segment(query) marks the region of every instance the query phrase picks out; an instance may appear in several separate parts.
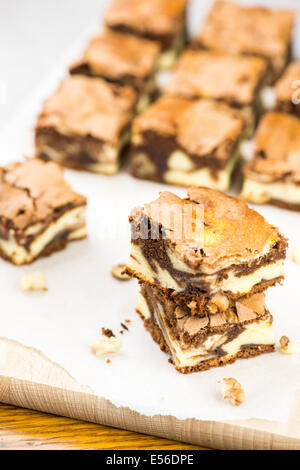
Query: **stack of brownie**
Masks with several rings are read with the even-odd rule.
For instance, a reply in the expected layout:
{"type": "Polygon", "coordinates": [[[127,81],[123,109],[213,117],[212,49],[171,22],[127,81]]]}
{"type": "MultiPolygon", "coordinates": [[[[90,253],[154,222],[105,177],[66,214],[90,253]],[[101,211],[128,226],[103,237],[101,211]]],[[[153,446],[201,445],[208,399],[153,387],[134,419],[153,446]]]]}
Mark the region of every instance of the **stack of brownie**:
{"type": "Polygon", "coordinates": [[[132,237],[130,260],[125,271],[139,280],[141,287],[137,309],[151,335],[161,348],[169,353],[172,362],[178,371],[185,373],[203,370],[233,362],[238,358],[248,358],[274,350],[273,319],[265,304],[265,290],[283,279],[283,267],[287,243],[284,237],[260,215],[240,200],[207,188],[189,188],[187,199],[182,199],[169,192],[162,192],[158,200],[133,210],[130,217],[132,237]]]}
{"type": "Polygon", "coordinates": [[[37,121],[35,138],[36,156],[45,160],[54,160],[65,166],[106,174],[114,174],[119,170],[121,152],[130,141],[131,123],[135,115],[145,109],[157,94],[156,73],[160,68],[173,65],[186,40],[186,11],[188,0],[121,0],[113,0],[105,16],[105,30],[90,41],[83,53],[69,68],[70,77],[63,80],[58,89],[45,103],[37,121]]]}
{"type": "Polygon", "coordinates": [[[273,82],[282,72],[290,57],[290,46],[295,12],[290,11],[248,7],[244,7],[228,1],[216,1],[212,8],[200,33],[193,38],[190,44],[180,57],[173,76],[164,91],[165,96],[152,105],[141,115],[136,118],[133,126],[131,172],[134,177],[184,186],[201,185],[223,191],[229,190],[231,175],[241,156],[241,144],[244,139],[252,136],[257,122],[263,111],[261,92],[265,85],[273,82]]]}

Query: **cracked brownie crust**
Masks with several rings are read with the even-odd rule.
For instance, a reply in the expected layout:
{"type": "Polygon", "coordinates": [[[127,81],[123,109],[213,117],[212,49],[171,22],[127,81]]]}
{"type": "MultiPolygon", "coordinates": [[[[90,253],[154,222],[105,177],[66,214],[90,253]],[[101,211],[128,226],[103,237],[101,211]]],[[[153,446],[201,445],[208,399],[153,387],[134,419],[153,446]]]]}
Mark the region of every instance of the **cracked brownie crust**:
{"type": "Polygon", "coordinates": [[[241,111],[231,108],[225,104],[207,99],[193,101],[188,99],[169,95],[162,97],[134,120],[133,127],[131,158],[131,171],[133,176],[144,179],[188,186],[192,184],[213,187],[222,190],[226,190],[229,184],[231,173],[240,156],[239,149],[241,141],[244,137],[246,122],[241,111]]]}
{"type": "Polygon", "coordinates": [[[107,11],[105,19],[106,26],[113,30],[125,33],[134,34],[151,39],[154,39],[160,42],[164,50],[172,48],[175,37],[185,29],[187,0],[151,0],[151,3],[147,0],[114,0],[111,4],[107,11]]]}
{"type": "Polygon", "coordinates": [[[180,58],[176,67],[173,77],[167,87],[166,93],[191,99],[206,97],[225,101],[232,106],[239,107],[250,105],[254,105],[257,93],[261,86],[266,72],[266,63],[264,59],[257,57],[240,56],[212,51],[198,50],[194,50],[190,49],[183,53],[180,58]]]}
{"type": "Polygon", "coordinates": [[[228,1],[216,0],[202,29],[199,34],[195,37],[193,44],[195,47],[228,52],[236,54],[256,55],[267,59],[269,64],[268,80],[271,84],[282,72],[290,58],[290,47],[294,25],[295,17],[295,12],[291,10],[287,10],[269,9],[261,7],[248,7],[228,1]]]}
{"type": "Polygon", "coordinates": [[[159,43],[130,35],[125,35],[111,31],[106,31],[91,40],[83,54],[76,62],[71,65],[70,70],[70,74],[80,74],[102,78],[119,84],[123,86],[131,86],[139,92],[147,92],[147,85],[154,74],[160,51],[160,47],[159,43]]]}
{"type": "Polygon", "coordinates": [[[111,174],[117,171],[120,163],[119,158],[120,152],[130,139],[130,124],[136,112],[138,95],[132,87],[122,87],[105,81],[99,78],[92,78],[79,75],[74,75],[62,81],[56,92],[44,103],[42,111],[38,117],[35,130],[35,138],[36,156],[46,159],[54,160],[64,165],[101,173],[111,174]]]}
{"type": "Polygon", "coordinates": [[[62,171],[55,163],[45,163],[37,159],[32,159],[22,163],[14,163],[0,169],[0,252],[2,257],[17,264],[29,263],[38,257],[63,248],[69,240],[82,238],[86,237],[85,218],[86,198],[72,190],[64,179],[62,171]]]}

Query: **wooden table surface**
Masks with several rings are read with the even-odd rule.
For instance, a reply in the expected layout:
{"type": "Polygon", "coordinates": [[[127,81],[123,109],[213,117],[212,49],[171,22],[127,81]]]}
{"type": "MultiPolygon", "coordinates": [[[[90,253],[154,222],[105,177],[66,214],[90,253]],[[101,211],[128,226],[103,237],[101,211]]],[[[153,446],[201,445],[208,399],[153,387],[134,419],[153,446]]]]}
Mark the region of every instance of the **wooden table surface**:
{"type": "Polygon", "coordinates": [[[85,422],[38,412],[4,404],[0,404],[0,450],[20,450],[73,449],[134,450],[143,449],[152,450],[206,450],[197,446],[186,444],[136,433],[85,422]]]}

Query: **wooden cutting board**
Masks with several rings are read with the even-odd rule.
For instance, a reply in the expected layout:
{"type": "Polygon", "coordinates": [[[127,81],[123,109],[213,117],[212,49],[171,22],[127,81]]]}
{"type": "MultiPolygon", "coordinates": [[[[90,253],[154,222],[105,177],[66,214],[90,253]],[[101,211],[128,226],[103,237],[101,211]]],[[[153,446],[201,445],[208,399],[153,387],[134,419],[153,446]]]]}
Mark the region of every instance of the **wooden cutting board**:
{"type": "Polygon", "coordinates": [[[54,363],[38,351],[11,340],[0,338],[0,401],[6,403],[55,414],[139,432],[218,449],[300,449],[300,391],[297,393],[291,409],[289,420],[287,424],[262,420],[230,421],[226,422],[204,421],[193,419],[179,420],[174,417],[157,415],[152,417],[144,416],[125,407],[118,408],[107,400],[97,396],[87,387],[79,384],[60,366],[54,363]]]}

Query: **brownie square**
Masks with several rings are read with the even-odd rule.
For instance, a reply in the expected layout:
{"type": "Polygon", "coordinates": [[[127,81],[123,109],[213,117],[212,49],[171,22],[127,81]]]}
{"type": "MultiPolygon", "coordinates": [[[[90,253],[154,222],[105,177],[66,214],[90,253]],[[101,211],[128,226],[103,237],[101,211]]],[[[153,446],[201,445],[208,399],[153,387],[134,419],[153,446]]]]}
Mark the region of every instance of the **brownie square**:
{"type": "Polygon", "coordinates": [[[56,91],[44,104],[41,112],[38,117],[35,129],[35,136],[36,156],[46,160],[51,159],[56,161],[65,166],[101,173],[112,174],[118,171],[120,163],[120,153],[124,146],[129,143],[131,122],[136,112],[137,94],[132,87],[122,87],[107,82],[101,79],[76,75],[63,80],[56,91]]]}
{"type": "Polygon", "coordinates": [[[113,0],[107,11],[105,18],[105,26],[118,32],[134,34],[146,38],[158,41],[161,44],[163,52],[160,59],[160,67],[165,68],[169,68],[173,66],[179,53],[180,53],[186,42],[186,12],[188,0],[113,0]]]}
{"type": "Polygon", "coordinates": [[[269,83],[274,82],[281,74],[290,58],[290,49],[294,23],[295,12],[290,10],[269,9],[261,7],[251,7],[239,5],[229,1],[217,0],[214,4],[200,33],[194,38],[194,46],[207,49],[223,51],[236,54],[249,54],[261,56],[268,60],[269,67],[268,78],[269,83]]]}
{"type": "Polygon", "coordinates": [[[166,93],[179,96],[190,99],[201,98],[212,98],[226,103],[241,110],[245,117],[248,128],[247,134],[250,135],[253,133],[257,118],[261,114],[262,108],[260,93],[266,77],[267,64],[264,59],[257,57],[238,56],[215,51],[193,50],[188,50],[181,55],[176,68],[174,74],[166,89],[166,93]]]}
{"type": "Polygon", "coordinates": [[[245,179],[242,191],[242,197],[251,202],[259,204],[270,203],[288,209],[300,211],[300,119],[295,116],[278,112],[270,112],[265,114],[260,123],[256,134],[255,141],[254,154],[252,158],[245,168],[245,179]]]}
{"type": "Polygon", "coordinates": [[[276,98],[275,110],[278,111],[293,114],[300,117],[300,101],[299,97],[300,81],[300,62],[292,62],[287,68],[280,79],[278,81],[275,86],[275,100],[276,98]]]}
{"type": "Polygon", "coordinates": [[[271,316],[266,307],[264,290],[282,280],[283,276],[287,242],[278,229],[267,222],[259,213],[249,208],[244,201],[207,188],[194,187],[187,190],[187,197],[182,198],[170,192],[160,192],[158,199],[132,210],[129,219],[131,230],[131,250],[128,264],[125,269],[126,273],[138,279],[142,289],[138,298],[137,311],[154,339],[171,357],[171,361],[178,371],[185,373],[200,371],[234,362],[238,357],[248,358],[267,352],[274,351],[274,336],[271,316]]]}
{"type": "Polygon", "coordinates": [[[55,162],[44,162],[38,159],[32,159],[22,163],[18,162],[0,168],[0,256],[13,263],[19,265],[31,262],[37,258],[48,255],[66,246],[69,241],[85,238],[87,234],[85,220],[86,198],[72,190],[65,180],[61,168],[55,162]]]}
{"type": "Polygon", "coordinates": [[[244,296],[252,295],[263,291],[279,282],[283,279],[287,242],[278,229],[269,223],[257,212],[249,208],[243,200],[223,194],[210,188],[194,187],[188,189],[186,198],[181,198],[170,192],[161,192],[158,199],[132,210],[129,219],[131,227],[131,253],[125,272],[141,281],[161,290],[167,301],[173,302],[177,305],[189,309],[191,314],[202,316],[224,312],[234,306],[232,302],[244,296]]]}
{"type": "Polygon", "coordinates": [[[150,98],[156,90],[155,74],[157,70],[157,64],[160,51],[160,46],[158,42],[148,40],[131,35],[126,35],[111,31],[107,31],[93,38],[92,38],[82,55],[77,61],[72,64],[69,70],[71,74],[80,74],[89,76],[102,78],[108,81],[124,86],[131,86],[140,94],[143,101],[150,98]]]}
{"type": "Polygon", "coordinates": [[[245,127],[245,122],[241,112],[226,105],[213,100],[197,100],[193,101],[175,96],[164,96],[151,106],[134,120],[133,128],[131,158],[131,172],[135,177],[185,186],[194,185],[206,186],[225,191],[229,186],[231,173],[240,155],[239,149],[245,127]]]}

